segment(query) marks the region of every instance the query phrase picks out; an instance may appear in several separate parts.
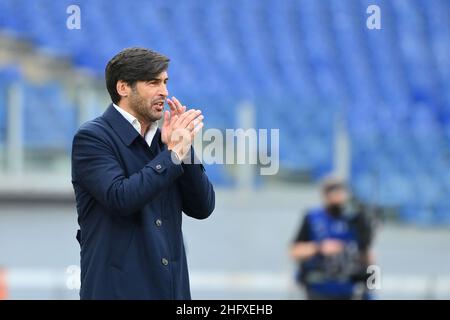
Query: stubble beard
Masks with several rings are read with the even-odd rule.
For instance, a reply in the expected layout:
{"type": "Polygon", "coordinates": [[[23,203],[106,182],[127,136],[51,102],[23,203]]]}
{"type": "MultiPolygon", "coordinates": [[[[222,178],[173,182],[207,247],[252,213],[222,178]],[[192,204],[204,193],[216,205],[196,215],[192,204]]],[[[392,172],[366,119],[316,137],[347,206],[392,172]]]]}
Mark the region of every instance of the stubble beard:
{"type": "Polygon", "coordinates": [[[137,115],[139,120],[143,121],[146,123],[152,123],[161,119],[162,115],[153,108],[153,101],[149,101],[141,97],[137,91],[133,89],[129,99],[129,103],[130,107],[137,115]]]}

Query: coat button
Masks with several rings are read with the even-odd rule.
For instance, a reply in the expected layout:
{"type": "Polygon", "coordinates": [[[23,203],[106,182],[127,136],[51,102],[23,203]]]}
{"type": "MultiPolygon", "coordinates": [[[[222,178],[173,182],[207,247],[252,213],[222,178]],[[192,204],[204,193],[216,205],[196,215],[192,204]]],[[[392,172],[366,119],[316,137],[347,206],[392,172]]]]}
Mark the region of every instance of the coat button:
{"type": "Polygon", "coordinates": [[[157,227],[161,227],[162,223],[163,222],[159,219],[155,220],[155,223],[157,227]]]}
{"type": "Polygon", "coordinates": [[[156,167],[157,170],[159,170],[163,167],[159,164],[157,164],[156,167]]]}
{"type": "Polygon", "coordinates": [[[164,266],[167,266],[169,262],[168,261],[166,258],[162,258],[161,261],[164,266]]]}

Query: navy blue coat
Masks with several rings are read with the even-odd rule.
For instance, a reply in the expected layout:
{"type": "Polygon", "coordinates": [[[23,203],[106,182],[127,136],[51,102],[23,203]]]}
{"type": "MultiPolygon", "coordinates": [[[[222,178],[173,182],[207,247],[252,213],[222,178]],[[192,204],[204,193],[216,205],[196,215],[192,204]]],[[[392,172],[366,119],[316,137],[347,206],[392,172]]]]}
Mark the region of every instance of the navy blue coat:
{"type": "Polygon", "coordinates": [[[81,284],[80,295],[81,299],[190,299],[190,292],[188,272],[182,233],[182,212],[193,218],[202,219],[206,218],[214,211],[215,201],[214,190],[201,164],[176,164],[172,162],[170,152],[161,141],[161,134],[158,128],[150,148],[144,139],[111,104],[103,115],[82,125],[74,137],[72,151],[72,181],[75,192],[80,229],[76,235],[81,247],[81,284]]]}

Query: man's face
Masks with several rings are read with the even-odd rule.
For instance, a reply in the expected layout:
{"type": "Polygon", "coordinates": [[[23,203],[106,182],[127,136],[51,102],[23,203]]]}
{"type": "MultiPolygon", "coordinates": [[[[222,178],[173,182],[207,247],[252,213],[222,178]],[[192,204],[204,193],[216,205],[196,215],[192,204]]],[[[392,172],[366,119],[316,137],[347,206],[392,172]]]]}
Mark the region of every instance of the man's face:
{"type": "Polygon", "coordinates": [[[146,122],[153,122],[163,118],[164,103],[168,95],[167,85],[168,77],[166,70],[154,78],[148,81],[138,81],[132,88],[129,99],[129,107],[137,114],[138,118],[146,122]]]}
{"type": "Polygon", "coordinates": [[[331,191],[330,191],[325,195],[325,199],[326,205],[343,205],[347,202],[348,198],[348,193],[346,189],[344,188],[338,188],[331,191]]]}

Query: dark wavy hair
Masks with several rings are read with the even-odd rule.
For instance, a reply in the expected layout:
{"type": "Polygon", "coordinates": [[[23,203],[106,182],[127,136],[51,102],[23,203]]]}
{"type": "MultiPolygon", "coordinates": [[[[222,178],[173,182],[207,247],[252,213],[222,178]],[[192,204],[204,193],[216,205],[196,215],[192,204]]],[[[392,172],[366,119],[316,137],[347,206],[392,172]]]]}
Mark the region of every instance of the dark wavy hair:
{"type": "Polygon", "coordinates": [[[170,59],[160,53],[144,48],[132,47],[134,48],[126,48],[113,57],[107,64],[105,70],[105,74],[106,86],[111,98],[112,102],[117,104],[121,98],[116,89],[116,85],[119,80],[122,80],[132,87],[134,86],[137,81],[149,81],[155,78],[162,72],[167,70],[170,59]]]}

